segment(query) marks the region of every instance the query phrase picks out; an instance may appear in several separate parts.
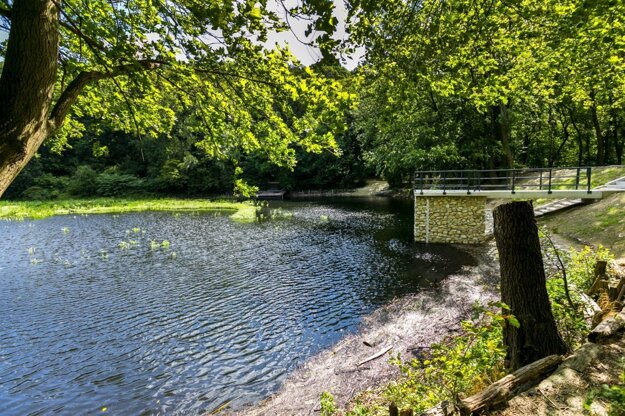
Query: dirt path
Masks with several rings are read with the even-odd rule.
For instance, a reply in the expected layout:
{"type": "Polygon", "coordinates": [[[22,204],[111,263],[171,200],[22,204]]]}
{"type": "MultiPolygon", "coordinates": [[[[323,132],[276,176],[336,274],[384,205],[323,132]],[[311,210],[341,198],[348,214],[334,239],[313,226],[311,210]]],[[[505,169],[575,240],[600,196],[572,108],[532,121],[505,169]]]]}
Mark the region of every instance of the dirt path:
{"type": "Polygon", "coordinates": [[[358,368],[355,364],[390,345],[393,352],[399,352],[405,357],[419,352],[420,348],[426,347],[459,330],[459,322],[470,315],[472,304],[477,301],[486,302],[496,299],[498,270],[491,256],[492,247],[473,248],[479,266],[467,267],[460,273],[450,276],[433,288],[396,300],[367,317],[360,332],[343,340],[334,347],[323,352],[310,360],[287,380],[280,391],[257,407],[245,409],[237,414],[258,416],[263,415],[305,415],[314,414],[320,411],[319,399],[322,392],[327,391],[333,394],[337,405],[344,406],[356,393],[380,386],[399,375],[397,368],[388,363],[389,353],[358,368]]]}

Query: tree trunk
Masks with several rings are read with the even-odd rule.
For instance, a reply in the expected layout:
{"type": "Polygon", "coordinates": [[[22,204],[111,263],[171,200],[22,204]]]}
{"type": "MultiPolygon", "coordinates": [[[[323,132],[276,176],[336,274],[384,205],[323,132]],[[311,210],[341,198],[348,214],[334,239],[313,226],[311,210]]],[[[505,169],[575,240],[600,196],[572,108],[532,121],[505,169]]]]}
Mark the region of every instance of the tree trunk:
{"type": "Polygon", "coordinates": [[[493,132],[496,140],[501,142],[503,152],[504,152],[506,166],[510,169],[514,169],[514,156],[511,149],[511,140],[510,123],[508,109],[505,105],[501,104],[492,108],[493,132]]]}
{"type": "Polygon", "coordinates": [[[625,143],[622,136],[619,136],[620,126],[618,117],[615,113],[613,116],[613,139],[617,164],[621,166],[622,162],[623,150],[625,143]]]}
{"type": "Polygon", "coordinates": [[[581,135],[578,134],[577,137],[578,153],[578,157],[577,166],[583,166],[583,144],[581,135]]]}
{"type": "Polygon", "coordinates": [[[514,370],[547,356],[554,354],[565,354],[567,347],[558,332],[551,308],[546,288],[546,280],[537,228],[531,202],[514,202],[498,206],[494,211],[494,231],[500,262],[501,284],[501,300],[511,308],[511,312],[518,320],[520,324],[519,329],[507,323],[504,332],[504,343],[508,347],[506,365],[514,370]]]}
{"type": "Polygon", "coordinates": [[[33,156],[51,131],[48,120],[55,84],[57,60],[59,51],[59,12],[52,0],[20,0],[14,2],[11,12],[11,25],[2,75],[0,77],[0,196],[33,156]]]}
{"type": "Polygon", "coordinates": [[[604,137],[602,133],[601,126],[598,117],[596,105],[594,101],[595,94],[594,93],[590,95],[593,100],[593,104],[591,107],[591,118],[594,129],[597,142],[597,152],[596,161],[597,165],[602,166],[605,162],[605,152],[604,137]]]}

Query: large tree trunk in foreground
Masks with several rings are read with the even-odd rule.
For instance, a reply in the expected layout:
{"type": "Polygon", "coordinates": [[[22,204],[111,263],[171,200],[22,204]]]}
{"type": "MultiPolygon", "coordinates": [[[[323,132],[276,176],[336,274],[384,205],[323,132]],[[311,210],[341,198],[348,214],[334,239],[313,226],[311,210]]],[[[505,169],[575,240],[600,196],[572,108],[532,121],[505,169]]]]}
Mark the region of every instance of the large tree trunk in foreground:
{"type": "Polygon", "coordinates": [[[52,0],[19,0],[14,2],[11,12],[11,26],[3,70],[0,80],[0,196],[36,152],[51,130],[48,120],[55,83],[57,61],[59,50],[58,11],[52,0]]]}
{"type": "Polygon", "coordinates": [[[531,202],[513,202],[498,206],[494,211],[494,232],[500,259],[501,287],[501,299],[511,308],[511,312],[519,321],[521,327],[517,328],[507,324],[504,330],[504,342],[508,349],[507,356],[507,366],[514,370],[547,356],[554,354],[563,354],[568,350],[557,329],[546,288],[546,280],[537,228],[531,202]]]}

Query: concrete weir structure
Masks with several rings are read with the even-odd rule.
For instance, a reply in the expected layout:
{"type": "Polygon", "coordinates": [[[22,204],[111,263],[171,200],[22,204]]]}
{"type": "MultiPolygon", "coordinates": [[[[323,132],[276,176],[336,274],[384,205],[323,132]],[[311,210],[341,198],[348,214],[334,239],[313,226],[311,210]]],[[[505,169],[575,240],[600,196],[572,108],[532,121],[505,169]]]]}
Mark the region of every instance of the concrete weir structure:
{"type": "Polygon", "coordinates": [[[416,242],[435,243],[478,244],[485,240],[486,220],[486,204],[488,200],[499,200],[512,199],[523,200],[546,199],[579,199],[586,201],[600,199],[607,193],[615,191],[604,189],[591,189],[591,168],[579,168],[490,170],[482,171],[439,171],[417,172],[415,177],[414,196],[414,237],[416,242]]]}
{"type": "Polygon", "coordinates": [[[415,240],[421,242],[432,242],[470,244],[478,244],[484,241],[485,233],[485,213],[486,197],[476,196],[461,196],[434,195],[430,196],[415,196],[415,211],[414,232],[415,240]]]}

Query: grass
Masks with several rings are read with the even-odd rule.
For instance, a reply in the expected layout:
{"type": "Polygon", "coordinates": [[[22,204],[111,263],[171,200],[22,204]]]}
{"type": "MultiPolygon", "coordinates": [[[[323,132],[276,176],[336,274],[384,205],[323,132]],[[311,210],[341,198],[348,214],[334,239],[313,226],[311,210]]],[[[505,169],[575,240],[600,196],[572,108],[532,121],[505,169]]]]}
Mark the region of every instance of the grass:
{"type": "MultiPolygon", "coordinates": [[[[596,188],[616,179],[623,177],[625,177],[625,167],[621,166],[609,166],[607,167],[603,167],[593,168],[591,179],[591,188],[596,188]]],[[[556,172],[553,178],[553,190],[564,189],[572,189],[575,184],[575,178],[560,178],[559,175],[569,175],[574,174],[574,170],[556,172]]],[[[554,201],[553,199],[547,198],[540,198],[533,201],[535,206],[543,205],[554,201]]],[[[584,171],[580,172],[582,177],[580,185],[580,189],[586,189],[585,173],[584,171]]],[[[537,183],[536,179],[531,181],[527,183],[537,183]]]]}
{"type": "Polygon", "coordinates": [[[592,204],[583,206],[541,219],[539,223],[544,224],[554,232],[582,243],[597,246],[601,245],[611,250],[617,258],[625,258],[625,193],[617,193],[592,204]]]}
{"type": "Polygon", "coordinates": [[[139,212],[148,211],[232,211],[231,218],[237,221],[247,222],[255,220],[257,207],[248,202],[214,201],[199,199],[185,199],[165,198],[161,199],[123,198],[95,198],[93,199],[70,199],[46,201],[0,201],[0,219],[10,220],[39,219],[57,215],[82,214],[101,214],[139,212]]]}

